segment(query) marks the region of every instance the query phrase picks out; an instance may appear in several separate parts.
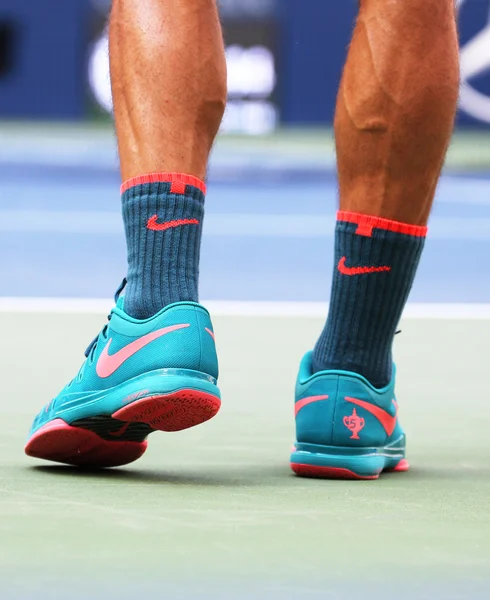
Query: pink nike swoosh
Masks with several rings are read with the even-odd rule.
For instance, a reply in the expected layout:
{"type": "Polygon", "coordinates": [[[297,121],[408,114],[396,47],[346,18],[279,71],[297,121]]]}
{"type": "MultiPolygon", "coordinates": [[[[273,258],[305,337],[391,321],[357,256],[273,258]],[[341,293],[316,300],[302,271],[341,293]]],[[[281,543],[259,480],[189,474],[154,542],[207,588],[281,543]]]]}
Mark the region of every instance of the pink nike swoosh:
{"type": "Polygon", "coordinates": [[[109,355],[109,348],[113,339],[109,339],[98,360],[96,367],[96,373],[101,378],[106,378],[110,376],[126,362],[126,361],[140,350],[156,339],[177,330],[189,327],[191,324],[180,324],[160,329],[145,335],[138,339],[130,343],[112,355],[109,355]]]}
{"type": "Polygon", "coordinates": [[[392,435],[395,429],[398,415],[398,403],[393,399],[392,402],[395,406],[396,412],[394,416],[377,406],[359,399],[350,397],[345,397],[345,400],[358,406],[366,410],[378,419],[388,435],[392,435]]]}
{"type": "Polygon", "coordinates": [[[339,272],[344,275],[351,276],[383,272],[390,272],[392,267],[386,266],[366,266],[346,267],[346,258],[345,256],[340,259],[337,267],[339,272]]]}
{"type": "Polygon", "coordinates": [[[121,437],[126,431],[130,425],[132,423],[128,422],[126,422],[119,430],[115,431],[110,431],[108,432],[110,436],[115,437],[121,437]]]}
{"type": "Polygon", "coordinates": [[[148,220],[147,225],[147,229],[155,231],[164,231],[171,228],[174,228],[186,225],[199,225],[199,221],[196,219],[182,219],[169,221],[161,223],[157,223],[158,219],[158,215],[154,215],[148,220]]]}
{"type": "Polygon", "coordinates": [[[316,396],[312,396],[304,398],[300,400],[295,403],[295,417],[301,409],[307,405],[316,402],[326,400],[330,397],[327,395],[318,395],[316,396]]]}

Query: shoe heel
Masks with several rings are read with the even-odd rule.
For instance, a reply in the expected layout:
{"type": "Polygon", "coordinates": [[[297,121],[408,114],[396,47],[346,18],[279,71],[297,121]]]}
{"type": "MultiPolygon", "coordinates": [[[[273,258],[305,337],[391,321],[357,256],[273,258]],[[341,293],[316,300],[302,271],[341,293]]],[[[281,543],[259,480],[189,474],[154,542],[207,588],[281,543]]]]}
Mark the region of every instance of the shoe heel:
{"type": "Polygon", "coordinates": [[[303,452],[293,452],[291,456],[291,468],[295,474],[302,477],[332,479],[372,480],[377,479],[384,468],[384,459],[377,457],[348,457],[332,454],[311,454],[307,455],[303,452]]]}
{"type": "Polygon", "coordinates": [[[291,458],[291,467],[294,473],[300,476],[333,479],[355,479],[372,480],[377,479],[383,471],[408,471],[409,465],[404,456],[404,449],[400,448],[392,452],[388,446],[382,449],[376,448],[368,448],[358,449],[332,446],[328,447],[301,444],[297,443],[292,449],[291,458]]]}

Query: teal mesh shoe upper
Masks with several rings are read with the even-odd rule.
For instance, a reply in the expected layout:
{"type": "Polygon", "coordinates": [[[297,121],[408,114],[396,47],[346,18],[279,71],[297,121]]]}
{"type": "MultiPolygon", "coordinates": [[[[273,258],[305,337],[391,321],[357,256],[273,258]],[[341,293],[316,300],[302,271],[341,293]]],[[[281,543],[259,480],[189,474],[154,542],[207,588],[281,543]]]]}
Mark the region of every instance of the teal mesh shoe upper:
{"type": "Polygon", "coordinates": [[[216,383],[218,376],[218,364],[213,329],[209,314],[203,306],[192,302],[182,302],[167,306],[154,316],[145,320],[134,319],[124,312],[124,299],[120,298],[113,309],[108,323],[87,350],[86,359],[75,378],[51,402],[46,405],[35,419],[31,433],[60,413],[82,405],[86,407],[92,402],[98,402],[122,384],[154,372],[165,374],[165,370],[191,372],[198,378],[216,383]]]}

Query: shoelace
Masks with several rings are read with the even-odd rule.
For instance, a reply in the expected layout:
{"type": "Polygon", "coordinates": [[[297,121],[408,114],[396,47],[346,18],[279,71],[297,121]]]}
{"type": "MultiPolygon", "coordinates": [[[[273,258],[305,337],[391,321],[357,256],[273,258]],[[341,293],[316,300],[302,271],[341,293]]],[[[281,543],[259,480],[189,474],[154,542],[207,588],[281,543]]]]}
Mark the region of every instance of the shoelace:
{"type": "MultiPolygon", "coordinates": [[[[92,357],[95,351],[98,342],[101,337],[105,339],[110,320],[111,320],[112,316],[112,311],[107,317],[107,322],[101,332],[95,337],[87,348],[85,352],[85,357],[87,358],[92,357]]],[[[126,285],[127,281],[124,277],[115,294],[114,299],[114,303],[117,304],[119,298],[126,285]]]]}

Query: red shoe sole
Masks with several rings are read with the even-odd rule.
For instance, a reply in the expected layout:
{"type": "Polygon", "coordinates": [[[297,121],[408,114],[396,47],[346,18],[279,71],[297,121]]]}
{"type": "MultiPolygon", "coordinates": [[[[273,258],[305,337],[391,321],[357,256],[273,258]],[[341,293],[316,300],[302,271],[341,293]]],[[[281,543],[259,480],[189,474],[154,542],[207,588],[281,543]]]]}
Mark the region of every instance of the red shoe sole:
{"type": "MultiPolygon", "coordinates": [[[[121,466],[133,462],[142,456],[147,447],[147,441],[137,442],[133,441],[109,440],[104,439],[89,429],[69,425],[61,419],[56,419],[40,428],[30,439],[25,448],[26,454],[32,457],[84,467],[100,468],[121,466]]],[[[194,390],[181,390],[173,393],[138,400],[115,412],[112,416],[115,421],[116,431],[108,433],[115,437],[124,435],[125,427],[120,428],[121,423],[141,423],[149,426],[154,430],[169,431],[178,431],[196,426],[212,418],[220,410],[221,402],[218,397],[194,390]]]]}
{"type": "Polygon", "coordinates": [[[402,459],[393,469],[389,469],[385,471],[388,472],[404,472],[408,471],[410,467],[409,463],[407,459],[402,459]]]}
{"type": "Polygon", "coordinates": [[[361,476],[345,468],[327,467],[309,465],[305,464],[291,463],[291,468],[295,474],[299,476],[312,478],[333,479],[356,480],[373,480],[379,478],[379,474],[370,476],[361,476]]]}
{"type": "Polygon", "coordinates": [[[187,389],[170,394],[141,399],[136,401],[121,409],[112,415],[113,418],[121,421],[147,424],[155,430],[170,432],[184,430],[200,424],[214,417],[220,409],[221,402],[218,397],[191,389],[187,389]]]}
{"type": "MultiPolygon", "coordinates": [[[[291,468],[296,475],[304,477],[328,479],[361,480],[374,480],[378,479],[381,473],[368,476],[358,474],[348,469],[343,468],[315,466],[306,464],[291,463],[291,468]]],[[[406,459],[402,459],[393,469],[386,469],[385,472],[404,472],[409,470],[409,464],[406,459]]]]}
{"type": "Polygon", "coordinates": [[[108,441],[89,430],[77,427],[72,427],[59,418],[41,427],[30,439],[25,447],[25,451],[28,456],[83,467],[101,468],[121,466],[133,462],[142,456],[147,447],[147,441],[141,442],[108,441]]]}

